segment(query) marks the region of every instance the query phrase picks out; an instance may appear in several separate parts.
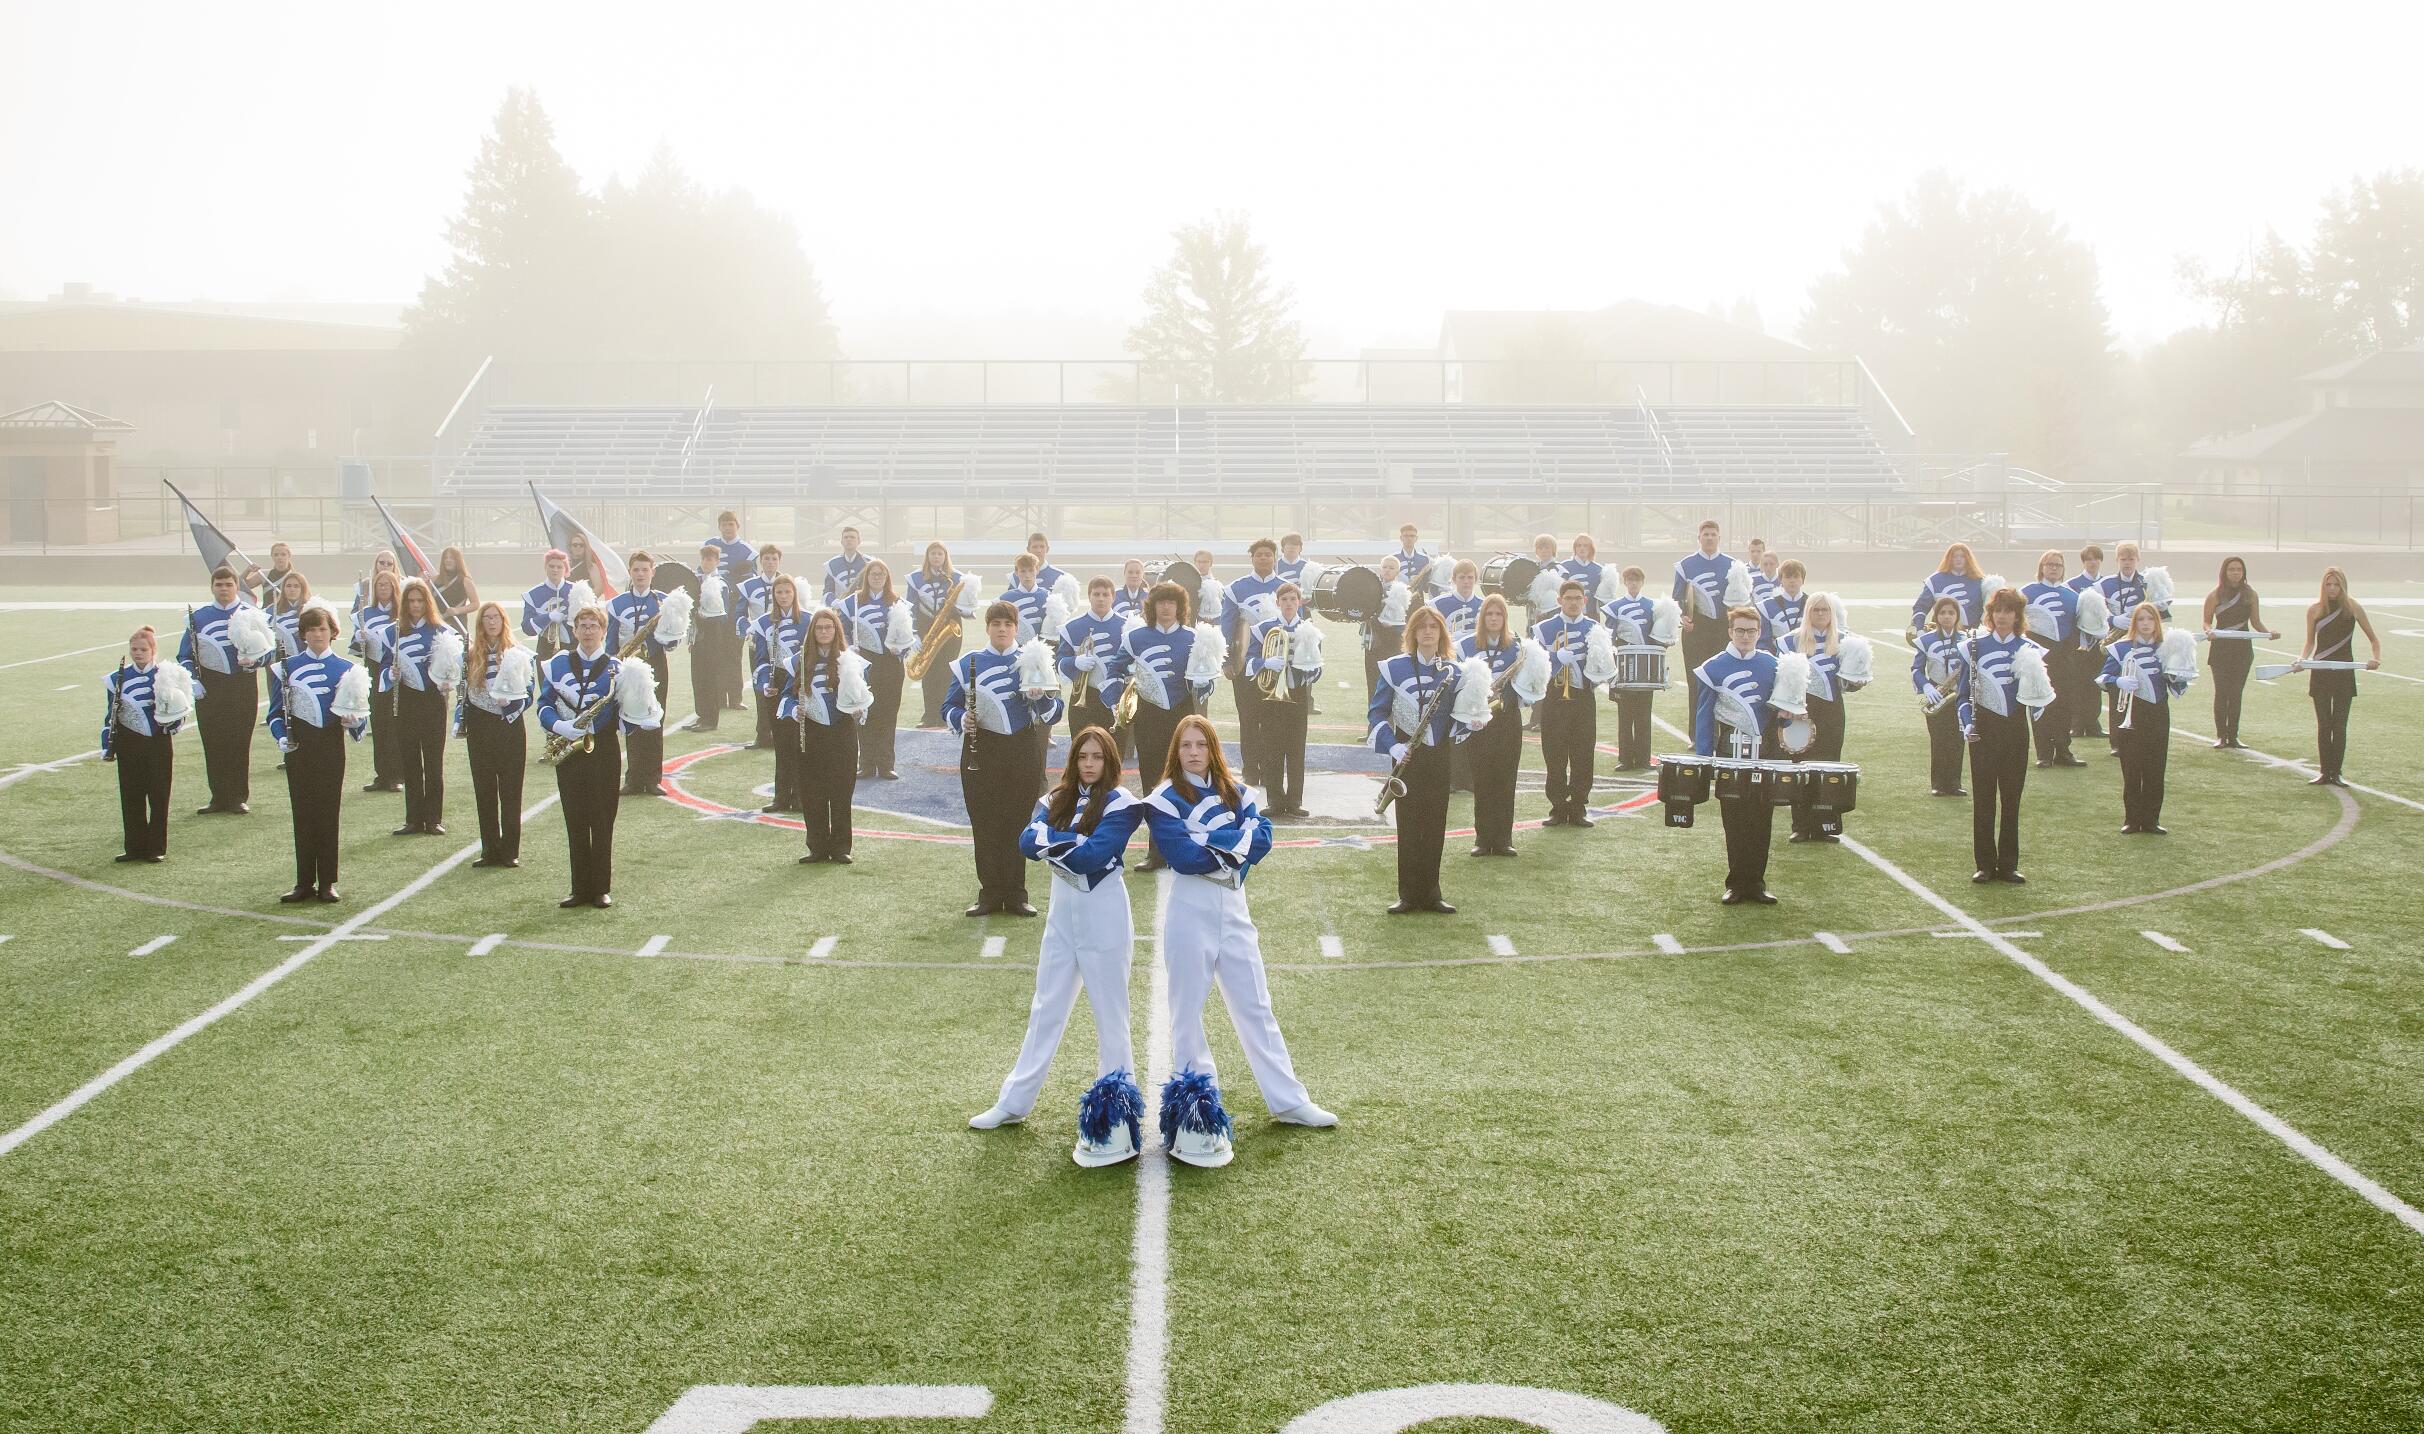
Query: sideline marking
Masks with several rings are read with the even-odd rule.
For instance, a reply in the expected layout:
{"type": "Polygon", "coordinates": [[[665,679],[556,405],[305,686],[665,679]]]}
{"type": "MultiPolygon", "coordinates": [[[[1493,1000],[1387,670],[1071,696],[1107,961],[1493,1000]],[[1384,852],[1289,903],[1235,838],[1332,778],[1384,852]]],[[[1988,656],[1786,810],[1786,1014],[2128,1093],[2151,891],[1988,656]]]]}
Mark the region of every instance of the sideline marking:
{"type": "MultiPolygon", "coordinates": [[[[394,893],[357,914],[208,1009],[147,1044],[18,1127],[0,1136],[0,1158],[6,1155],[163,1054],[244,1005],[353,933],[427,888],[447,872],[479,852],[479,843],[473,840],[394,893]]],[[[526,824],[557,802],[559,797],[551,793],[522,814],[526,824]]]]}
{"type": "Polygon", "coordinates": [[[745,1434],[763,1420],[801,1420],[980,1419],[992,1412],[993,1398],[988,1388],[980,1385],[869,1385],[847,1386],[701,1385],[685,1390],[675,1404],[649,1426],[646,1434],[745,1434]]]}
{"type": "Polygon", "coordinates": [[[984,938],[980,953],[981,957],[988,960],[1001,958],[1005,954],[1006,944],[1006,937],[999,935],[991,935],[984,938]]]}
{"type": "Polygon", "coordinates": [[[1672,934],[1662,932],[1653,934],[1652,941],[1659,951],[1668,954],[1683,954],[1685,949],[1682,943],[1672,934]]]}
{"type": "Polygon", "coordinates": [[[661,954],[670,944],[670,936],[666,934],[655,934],[648,938],[635,954],[640,957],[653,957],[661,954]]]}
{"type": "Polygon", "coordinates": [[[1838,954],[1851,954],[1851,948],[1842,938],[1831,932],[1822,931],[1814,933],[1814,939],[1829,951],[1838,954]]]}
{"type": "Polygon", "coordinates": [[[55,688],[54,692],[65,692],[75,690],[82,684],[76,683],[70,683],[55,688]]]}
{"type": "MultiPolygon", "coordinates": [[[[2316,928],[2300,928],[2299,934],[2306,936],[2329,949],[2343,951],[2352,949],[2350,944],[2324,930],[2316,928]]],[[[4,941],[6,937],[0,937],[0,941],[4,941]]]]}
{"type": "MultiPolygon", "coordinates": [[[[1142,1089],[1147,1108],[1140,1126],[1143,1137],[1138,1163],[1136,1209],[1132,1247],[1132,1300],[1125,1380],[1126,1406],[1123,1434],[1162,1434],[1167,1394],[1168,1314],[1168,1233],[1171,1173],[1155,1116],[1159,1089],[1170,1078],[1174,1057],[1167,964],[1157,959],[1149,964],[1145,1082],[1142,1089]]],[[[1157,875],[1154,926],[1157,946],[1162,944],[1177,875],[1166,869],[1157,875]]]]}
{"type": "MultiPolygon", "coordinates": [[[[1967,929],[1937,930],[1930,933],[1933,937],[1951,939],[1976,939],[1980,933],[1967,929]]],[[[2039,931],[2027,930],[1996,931],[2000,937],[2024,939],[2041,937],[2043,933],[2039,931]]]]}
{"type": "Polygon", "coordinates": [[[1341,938],[1334,934],[1324,934],[1319,939],[1319,949],[1321,957],[1334,960],[1343,958],[1345,954],[1341,938]]]}
{"type": "Polygon", "coordinates": [[[1486,938],[1490,950],[1494,955],[1509,956],[1517,954],[1514,944],[1506,935],[1493,934],[1486,938]]]}
{"type": "Polygon", "coordinates": [[[838,937],[830,934],[819,937],[809,948],[808,955],[811,959],[821,960],[829,956],[838,944],[838,937]]]}
{"type": "Polygon", "coordinates": [[[472,945],[466,954],[471,957],[480,957],[488,955],[507,939],[506,933],[492,933],[482,937],[472,945]]]}
{"type": "Polygon", "coordinates": [[[2152,930],[2141,930],[2139,934],[2145,939],[2166,951],[2177,954],[2191,954],[2190,949],[2175,939],[2161,932],[2152,930]]]}
{"type": "MultiPolygon", "coordinates": [[[[2244,748],[2248,757],[2272,766],[2290,769],[2303,775],[2319,774],[2319,767],[2300,759],[2279,757],[2250,748],[2244,748]]],[[[2424,803],[2390,792],[2352,782],[2345,784],[2348,788],[2419,811],[2424,811],[2424,803]]],[[[2175,738],[2210,743],[2215,738],[2175,726],[2172,731],[2175,738]]]]}
{"type": "Polygon", "coordinates": [[[129,951],[129,957],[144,957],[155,953],[167,947],[178,939],[175,934],[162,934],[129,951]]]}
{"type": "Polygon", "coordinates": [[[0,663],[0,670],[8,670],[121,647],[124,643],[114,642],[53,654],[43,657],[0,663]]]}
{"type": "Polygon", "coordinates": [[[1932,890],[1880,854],[1847,834],[1840,843],[1918,897],[2115,1031],[2418,1235],[2424,1235],[2424,1213],[2351,1167],[2344,1160],[2105,1004],[2098,998],[1932,890]]]}

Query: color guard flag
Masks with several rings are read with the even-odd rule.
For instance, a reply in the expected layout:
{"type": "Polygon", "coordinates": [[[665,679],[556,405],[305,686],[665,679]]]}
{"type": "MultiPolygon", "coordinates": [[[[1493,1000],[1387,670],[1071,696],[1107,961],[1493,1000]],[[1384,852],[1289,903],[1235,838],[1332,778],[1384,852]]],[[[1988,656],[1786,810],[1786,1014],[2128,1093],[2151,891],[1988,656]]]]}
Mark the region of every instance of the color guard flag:
{"type": "Polygon", "coordinates": [[[163,481],[180,503],[197,551],[202,556],[207,574],[223,565],[233,569],[240,579],[255,566],[174,484],[163,481]]]}
{"type": "Polygon", "coordinates": [[[398,522],[382,501],[372,495],[372,502],[390,530],[393,547],[405,577],[420,577],[434,583],[437,575],[437,566],[409,531],[398,522]]]}
{"type": "Polygon", "coordinates": [[[570,579],[586,580],[601,601],[614,597],[619,591],[615,578],[625,570],[622,559],[596,535],[568,513],[550,501],[531,483],[530,488],[550,546],[565,552],[571,559],[570,579]]]}

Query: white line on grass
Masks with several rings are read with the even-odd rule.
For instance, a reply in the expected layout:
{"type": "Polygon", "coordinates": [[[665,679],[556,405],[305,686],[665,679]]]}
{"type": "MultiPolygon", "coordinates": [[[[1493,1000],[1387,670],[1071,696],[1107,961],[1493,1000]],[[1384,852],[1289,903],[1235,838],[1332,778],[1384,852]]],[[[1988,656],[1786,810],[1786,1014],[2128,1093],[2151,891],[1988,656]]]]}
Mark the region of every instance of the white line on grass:
{"type": "Polygon", "coordinates": [[[670,936],[666,934],[655,934],[648,938],[635,954],[640,957],[653,957],[662,953],[670,944],[670,936]]]}
{"type": "Polygon", "coordinates": [[[122,643],[115,642],[53,654],[43,657],[0,663],[0,671],[33,665],[120,647],[122,643]]]}
{"type": "Polygon", "coordinates": [[[1814,939],[1829,951],[1838,954],[1850,954],[1851,947],[1833,932],[1821,931],[1814,933],[1814,939]]]}
{"type": "MultiPolygon", "coordinates": [[[[1169,983],[1166,962],[1155,959],[1149,967],[1145,1080],[1142,1087],[1146,1108],[1137,1175],[1137,1204],[1132,1247],[1132,1303],[1125,1379],[1126,1407],[1123,1434],[1162,1434],[1167,1391],[1170,1168],[1159,1134],[1155,1105],[1160,1087],[1171,1075],[1174,1056],[1169,1012],[1169,983]]],[[[1176,874],[1165,870],[1158,875],[1154,925],[1157,941],[1164,935],[1176,874]]]]}
{"type": "Polygon", "coordinates": [[[0,944],[4,944],[14,938],[12,934],[0,933],[0,944]]]}
{"type": "Polygon", "coordinates": [[[822,960],[829,957],[838,944],[838,936],[828,934],[820,937],[809,947],[808,956],[812,959],[822,960]]]}
{"type": "Polygon", "coordinates": [[[1342,959],[1345,954],[1341,938],[1334,934],[1324,934],[1319,939],[1319,950],[1322,957],[1333,960],[1342,959]]]}
{"type": "Polygon", "coordinates": [[[912,1385],[800,1386],[701,1385],[686,1390],[674,1405],[649,1426],[647,1434],[745,1434],[763,1421],[815,1420],[980,1419],[991,1413],[994,1398],[986,1386],[912,1385]]]}
{"type": "Polygon", "coordinates": [[[469,948],[467,955],[473,957],[487,956],[508,938],[506,933],[492,933],[482,937],[469,948]]]}
{"type": "Polygon", "coordinates": [[[1667,954],[1683,954],[1685,947],[1673,934],[1660,932],[1653,935],[1652,940],[1658,950],[1667,954]]]}
{"type": "Polygon", "coordinates": [[[2112,1029],[2276,1139],[2309,1162],[2418,1234],[2424,1236],[2424,1212],[2404,1201],[2301,1132],[2105,1004],[2101,1000],[1918,881],[1900,867],[1848,834],[1840,843],[1909,891],[2112,1029]]]}
{"type": "MultiPolygon", "coordinates": [[[[388,897],[368,907],[213,1006],[153,1040],[23,1124],[0,1137],[1,1158],[163,1054],[238,1009],[350,935],[422,891],[480,849],[477,841],[467,844],[388,897]]],[[[521,814],[526,824],[555,803],[558,796],[550,794],[521,814]]]]}
{"type": "Polygon", "coordinates": [[[77,683],[70,683],[54,688],[54,692],[64,692],[76,690],[81,684],[77,683]]]}
{"type": "Polygon", "coordinates": [[[1500,934],[1493,934],[1486,937],[1491,954],[1502,956],[1511,956],[1517,954],[1514,944],[1507,936],[1500,934]]]}
{"type": "MultiPolygon", "coordinates": [[[[16,601],[0,602],[0,612],[140,612],[174,610],[183,604],[173,600],[155,601],[113,601],[91,602],[49,601],[16,601]]],[[[2377,600],[2375,605],[2381,605],[2383,600],[2377,600]]]]}
{"type": "MultiPolygon", "coordinates": [[[[2279,757],[2250,748],[2245,748],[2247,756],[2273,766],[2286,768],[2302,774],[2315,774],[2320,770],[2312,764],[2299,759],[2279,757]]],[[[2351,789],[2419,811],[2424,811],[2424,803],[2393,793],[2356,783],[2346,783],[2351,789]]],[[[2171,729],[2174,739],[2209,743],[2216,739],[2209,736],[2176,726],[2171,729]]]]}
{"type": "Polygon", "coordinates": [[[162,934],[127,952],[130,957],[141,957],[150,955],[164,949],[178,939],[175,934],[162,934]]]}
{"type": "Polygon", "coordinates": [[[2316,928],[2300,928],[2299,934],[2306,936],[2329,949],[2343,951],[2352,949],[2349,943],[2324,930],[2316,928]]]}
{"type": "Polygon", "coordinates": [[[2192,954],[2187,946],[2164,933],[2152,930],[2140,930],[2140,936],[2163,950],[2176,954],[2192,954]]]}
{"type": "Polygon", "coordinates": [[[984,938],[980,952],[980,956],[985,959],[997,959],[1003,957],[1006,946],[1006,937],[999,935],[991,935],[984,938]]]}
{"type": "Polygon", "coordinates": [[[101,755],[99,748],[50,762],[22,764],[0,777],[0,788],[4,788],[33,775],[57,771],[101,755]]]}
{"type": "MultiPolygon", "coordinates": [[[[390,939],[389,933],[354,933],[337,939],[356,942],[382,942],[390,939]]],[[[298,943],[324,939],[328,939],[322,935],[280,935],[277,939],[282,942],[298,943]]]]}
{"type": "MultiPolygon", "coordinates": [[[[1941,930],[1930,932],[1931,936],[1938,938],[1957,939],[1976,939],[1978,932],[1967,929],[1941,930]]],[[[2043,932],[2031,930],[2010,930],[1996,933],[2007,939],[2024,939],[2041,937],[2043,932]]]]}

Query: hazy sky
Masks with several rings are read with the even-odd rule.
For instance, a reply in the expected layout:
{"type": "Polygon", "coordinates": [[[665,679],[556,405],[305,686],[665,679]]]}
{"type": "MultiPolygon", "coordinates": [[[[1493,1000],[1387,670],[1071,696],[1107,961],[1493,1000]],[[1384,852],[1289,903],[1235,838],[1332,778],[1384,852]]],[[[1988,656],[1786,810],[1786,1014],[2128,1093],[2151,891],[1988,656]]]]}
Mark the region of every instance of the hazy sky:
{"type": "Polygon", "coordinates": [[[1248,211],[1299,302],[1317,356],[1433,339],[1442,308],[1578,308],[1634,297],[1694,306],[1749,295],[1772,330],[1790,332],[1811,279],[1925,168],[2023,191],[2095,247],[2118,336],[2139,343],[2198,317],[2173,275],[2182,253],[2226,264],[2268,223],[2302,239],[2324,191],[2389,166],[2424,164],[2415,74],[2424,5],[2262,7],[2015,4],[1868,9],[1853,3],[1668,8],[1514,4],[661,5],[118,3],[0,0],[0,297],[40,298],[70,279],[145,298],[408,300],[443,257],[442,226],[505,87],[535,85],[584,179],[635,174],[661,142],[706,183],[741,186],[797,219],[850,346],[853,325],[1037,315],[1054,331],[1118,331],[1175,224],[1222,208],[1248,211]]]}

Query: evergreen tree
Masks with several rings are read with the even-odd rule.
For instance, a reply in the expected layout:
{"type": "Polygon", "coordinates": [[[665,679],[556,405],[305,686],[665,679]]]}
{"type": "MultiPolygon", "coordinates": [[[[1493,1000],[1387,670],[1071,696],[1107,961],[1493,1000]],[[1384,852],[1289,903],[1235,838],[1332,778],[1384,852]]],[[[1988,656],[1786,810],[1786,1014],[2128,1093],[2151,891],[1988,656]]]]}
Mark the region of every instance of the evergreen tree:
{"type": "Polygon", "coordinates": [[[1219,215],[1175,230],[1173,257],[1155,272],[1144,292],[1146,316],[1127,333],[1126,350],[1143,360],[1140,397],[1158,401],[1264,401],[1297,398],[1311,381],[1301,332],[1291,315],[1293,290],[1270,282],[1267,253],[1252,239],[1244,216],[1219,215]]]}
{"type": "Polygon", "coordinates": [[[545,357],[581,353],[591,336],[588,299],[596,235],[596,209],[555,147],[552,125],[533,92],[516,87],[508,92],[469,176],[469,188],[462,211],[447,226],[452,253],[444,273],[428,280],[405,321],[408,339],[417,346],[455,356],[545,357]]]}

